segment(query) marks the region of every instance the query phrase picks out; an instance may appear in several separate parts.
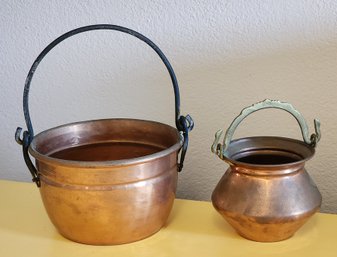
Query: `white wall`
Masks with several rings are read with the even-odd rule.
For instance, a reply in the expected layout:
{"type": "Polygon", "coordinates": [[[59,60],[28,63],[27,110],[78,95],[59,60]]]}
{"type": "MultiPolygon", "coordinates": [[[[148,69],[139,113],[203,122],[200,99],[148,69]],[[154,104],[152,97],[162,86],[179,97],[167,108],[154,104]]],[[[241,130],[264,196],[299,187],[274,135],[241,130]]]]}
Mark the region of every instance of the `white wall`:
{"type": "MultiPolygon", "coordinates": [[[[46,45],[63,33],[80,26],[99,23],[110,23],[129,27],[142,33],[159,45],[172,63],[180,84],[182,113],[193,115],[196,125],[191,135],[190,145],[184,170],[179,177],[178,197],[209,200],[211,193],[227,166],[209,151],[216,130],[226,128],[243,107],[266,98],[278,99],[292,103],[304,116],[313,131],[313,118],[320,118],[322,125],[322,139],[318,146],[315,157],[307,163],[307,169],[317,184],[323,196],[323,211],[337,213],[337,157],[337,116],[337,89],[337,1],[245,1],[241,0],[225,1],[137,1],[125,0],[103,1],[14,1],[6,0],[1,2],[0,15],[0,62],[1,66],[0,123],[1,138],[0,177],[4,179],[23,180],[30,181],[30,176],[22,158],[20,148],[14,141],[14,132],[17,126],[25,126],[22,111],[22,94],[25,78],[33,61],[46,45]]],[[[117,32],[101,31],[82,34],[63,42],[47,56],[38,68],[31,87],[30,104],[33,123],[36,132],[68,122],[107,117],[132,117],[156,120],[173,125],[173,93],[168,75],[163,65],[151,49],[136,39],[117,32]]],[[[279,135],[302,139],[295,119],[283,111],[266,110],[249,117],[238,129],[236,137],[255,135],[279,135]]]]}

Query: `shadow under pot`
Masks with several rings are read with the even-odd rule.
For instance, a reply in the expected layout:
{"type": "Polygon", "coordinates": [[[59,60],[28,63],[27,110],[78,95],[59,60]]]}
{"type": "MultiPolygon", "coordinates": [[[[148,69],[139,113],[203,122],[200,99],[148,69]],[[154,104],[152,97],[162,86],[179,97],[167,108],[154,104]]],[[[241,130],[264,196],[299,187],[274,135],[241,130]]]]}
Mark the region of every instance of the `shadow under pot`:
{"type": "Polygon", "coordinates": [[[222,145],[218,143],[223,131],[217,131],[212,148],[212,152],[218,155],[221,160],[227,162],[230,166],[218,183],[212,194],[212,202],[214,207],[235,230],[243,237],[251,240],[263,242],[272,242],[284,240],[291,237],[313,214],[319,210],[322,201],[321,194],[305,169],[305,164],[315,153],[314,149],[320,138],[319,121],[315,120],[316,133],[309,137],[307,124],[300,113],[290,104],[278,101],[265,100],[244,109],[241,113],[232,123],[226,132],[222,145]],[[281,137],[250,137],[231,140],[235,129],[244,118],[255,111],[267,108],[275,108],[285,110],[295,117],[301,128],[304,141],[281,137]]]}

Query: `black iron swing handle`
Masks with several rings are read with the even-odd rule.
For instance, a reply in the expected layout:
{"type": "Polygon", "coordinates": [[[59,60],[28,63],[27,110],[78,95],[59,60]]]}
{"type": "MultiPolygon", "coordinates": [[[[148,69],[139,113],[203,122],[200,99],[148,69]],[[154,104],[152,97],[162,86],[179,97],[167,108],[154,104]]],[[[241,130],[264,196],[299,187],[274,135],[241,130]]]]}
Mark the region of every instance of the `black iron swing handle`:
{"type": "Polygon", "coordinates": [[[31,81],[38,65],[51,49],[67,38],[83,32],[94,30],[114,30],[129,34],[141,40],[151,47],[159,56],[168,70],[173,86],[175,98],[175,120],[176,126],[179,132],[182,133],[184,140],[181,152],[180,161],[178,165],[178,170],[181,171],[183,167],[184,160],[188,145],[188,132],[192,130],[194,125],[192,118],[188,115],[184,116],[180,115],[180,97],[178,83],[175,74],[171,65],[166,57],[156,44],[155,44],[149,39],[143,35],[133,30],[120,26],[108,24],[99,24],[95,25],[91,25],[78,28],[70,31],[62,35],[49,44],[39,55],[35,60],[28,73],[25,84],[23,95],[23,108],[27,131],[22,132],[22,128],[18,127],[15,134],[15,139],[22,147],[24,159],[33,177],[33,181],[39,186],[39,182],[38,173],[29,156],[28,151],[29,146],[34,137],[34,133],[29,112],[28,99],[31,81]]]}

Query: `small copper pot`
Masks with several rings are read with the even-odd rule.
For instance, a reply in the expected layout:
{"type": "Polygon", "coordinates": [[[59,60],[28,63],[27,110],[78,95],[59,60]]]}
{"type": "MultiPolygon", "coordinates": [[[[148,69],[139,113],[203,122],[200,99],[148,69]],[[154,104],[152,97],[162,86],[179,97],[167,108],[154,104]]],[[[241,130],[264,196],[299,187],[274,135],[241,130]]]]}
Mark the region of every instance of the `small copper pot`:
{"type": "Polygon", "coordinates": [[[135,31],[120,26],[105,24],[101,24],[78,28],[62,35],[45,48],[32,65],[25,84],[23,102],[25,119],[28,130],[20,137],[22,129],[18,128],[16,132],[16,141],[22,145],[24,159],[40,191],[43,202],[51,221],[62,235],[67,238],[81,243],[99,245],[107,245],[128,243],[148,237],[158,231],[165,223],[171,210],[175,196],[177,181],[177,171],[181,171],[188,144],[188,133],[193,127],[193,122],[190,116],[180,116],[180,101],[178,84],[173,69],[165,56],[157,46],[147,38],[135,31]],[[176,128],[158,122],[132,119],[119,119],[93,120],[67,124],[44,131],[34,137],[28,106],[28,96],[31,80],[38,65],[45,55],[60,42],[69,37],[86,31],[103,30],[115,30],[129,34],[143,41],[157,53],[165,65],[172,80],[175,97],[176,128]],[[29,153],[36,159],[36,168],[31,160],[29,153]],[[180,161],[178,163],[178,154],[181,148],[180,161]]]}
{"type": "Polygon", "coordinates": [[[320,193],[304,167],[306,162],[314,155],[314,148],[320,138],[319,121],[315,120],[316,134],[308,136],[308,128],[300,113],[293,108],[290,104],[277,101],[266,100],[243,110],[239,116],[234,120],[228,129],[222,145],[217,143],[223,131],[217,131],[215,141],[212,147],[212,151],[217,154],[219,158],[227,162],[230,166],[215,188],[212,195],[213,206],[240,235],[251,240],[265,242],[271,242],[283,240],[292,236],[320,207],[322,199],[320,193]],[[302,130],[304,142],[292,139],[280,137],[250,137],[231,140],[233,133],[240,122],[251,113],[264,108],[277,108],[287,111],[296,118],[302,130]]]}

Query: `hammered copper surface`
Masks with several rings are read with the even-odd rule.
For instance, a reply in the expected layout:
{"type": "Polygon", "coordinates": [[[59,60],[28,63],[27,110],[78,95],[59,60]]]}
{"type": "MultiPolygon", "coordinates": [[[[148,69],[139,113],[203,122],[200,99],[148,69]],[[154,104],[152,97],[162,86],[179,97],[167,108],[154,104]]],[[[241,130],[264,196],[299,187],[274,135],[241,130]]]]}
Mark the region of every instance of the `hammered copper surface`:
{"type": "Polygon", "coordinates": [[[176,129],[164,124],[148,121],[124,119],[115,119],[111,120],[101,120],[77,123],[66,125],[45,131],[35,137],[31,145],[30,152],[35,158],[41,181],[40,192],[47,212],[51,220],[60,233],[67,238],[81,243],[98,245],[121,244],[139,240],[149,236],[158,231],[165,223],[172,207],[175,196],[177,180],[177,155],[182,143],[180,136],[176,129]]]}

